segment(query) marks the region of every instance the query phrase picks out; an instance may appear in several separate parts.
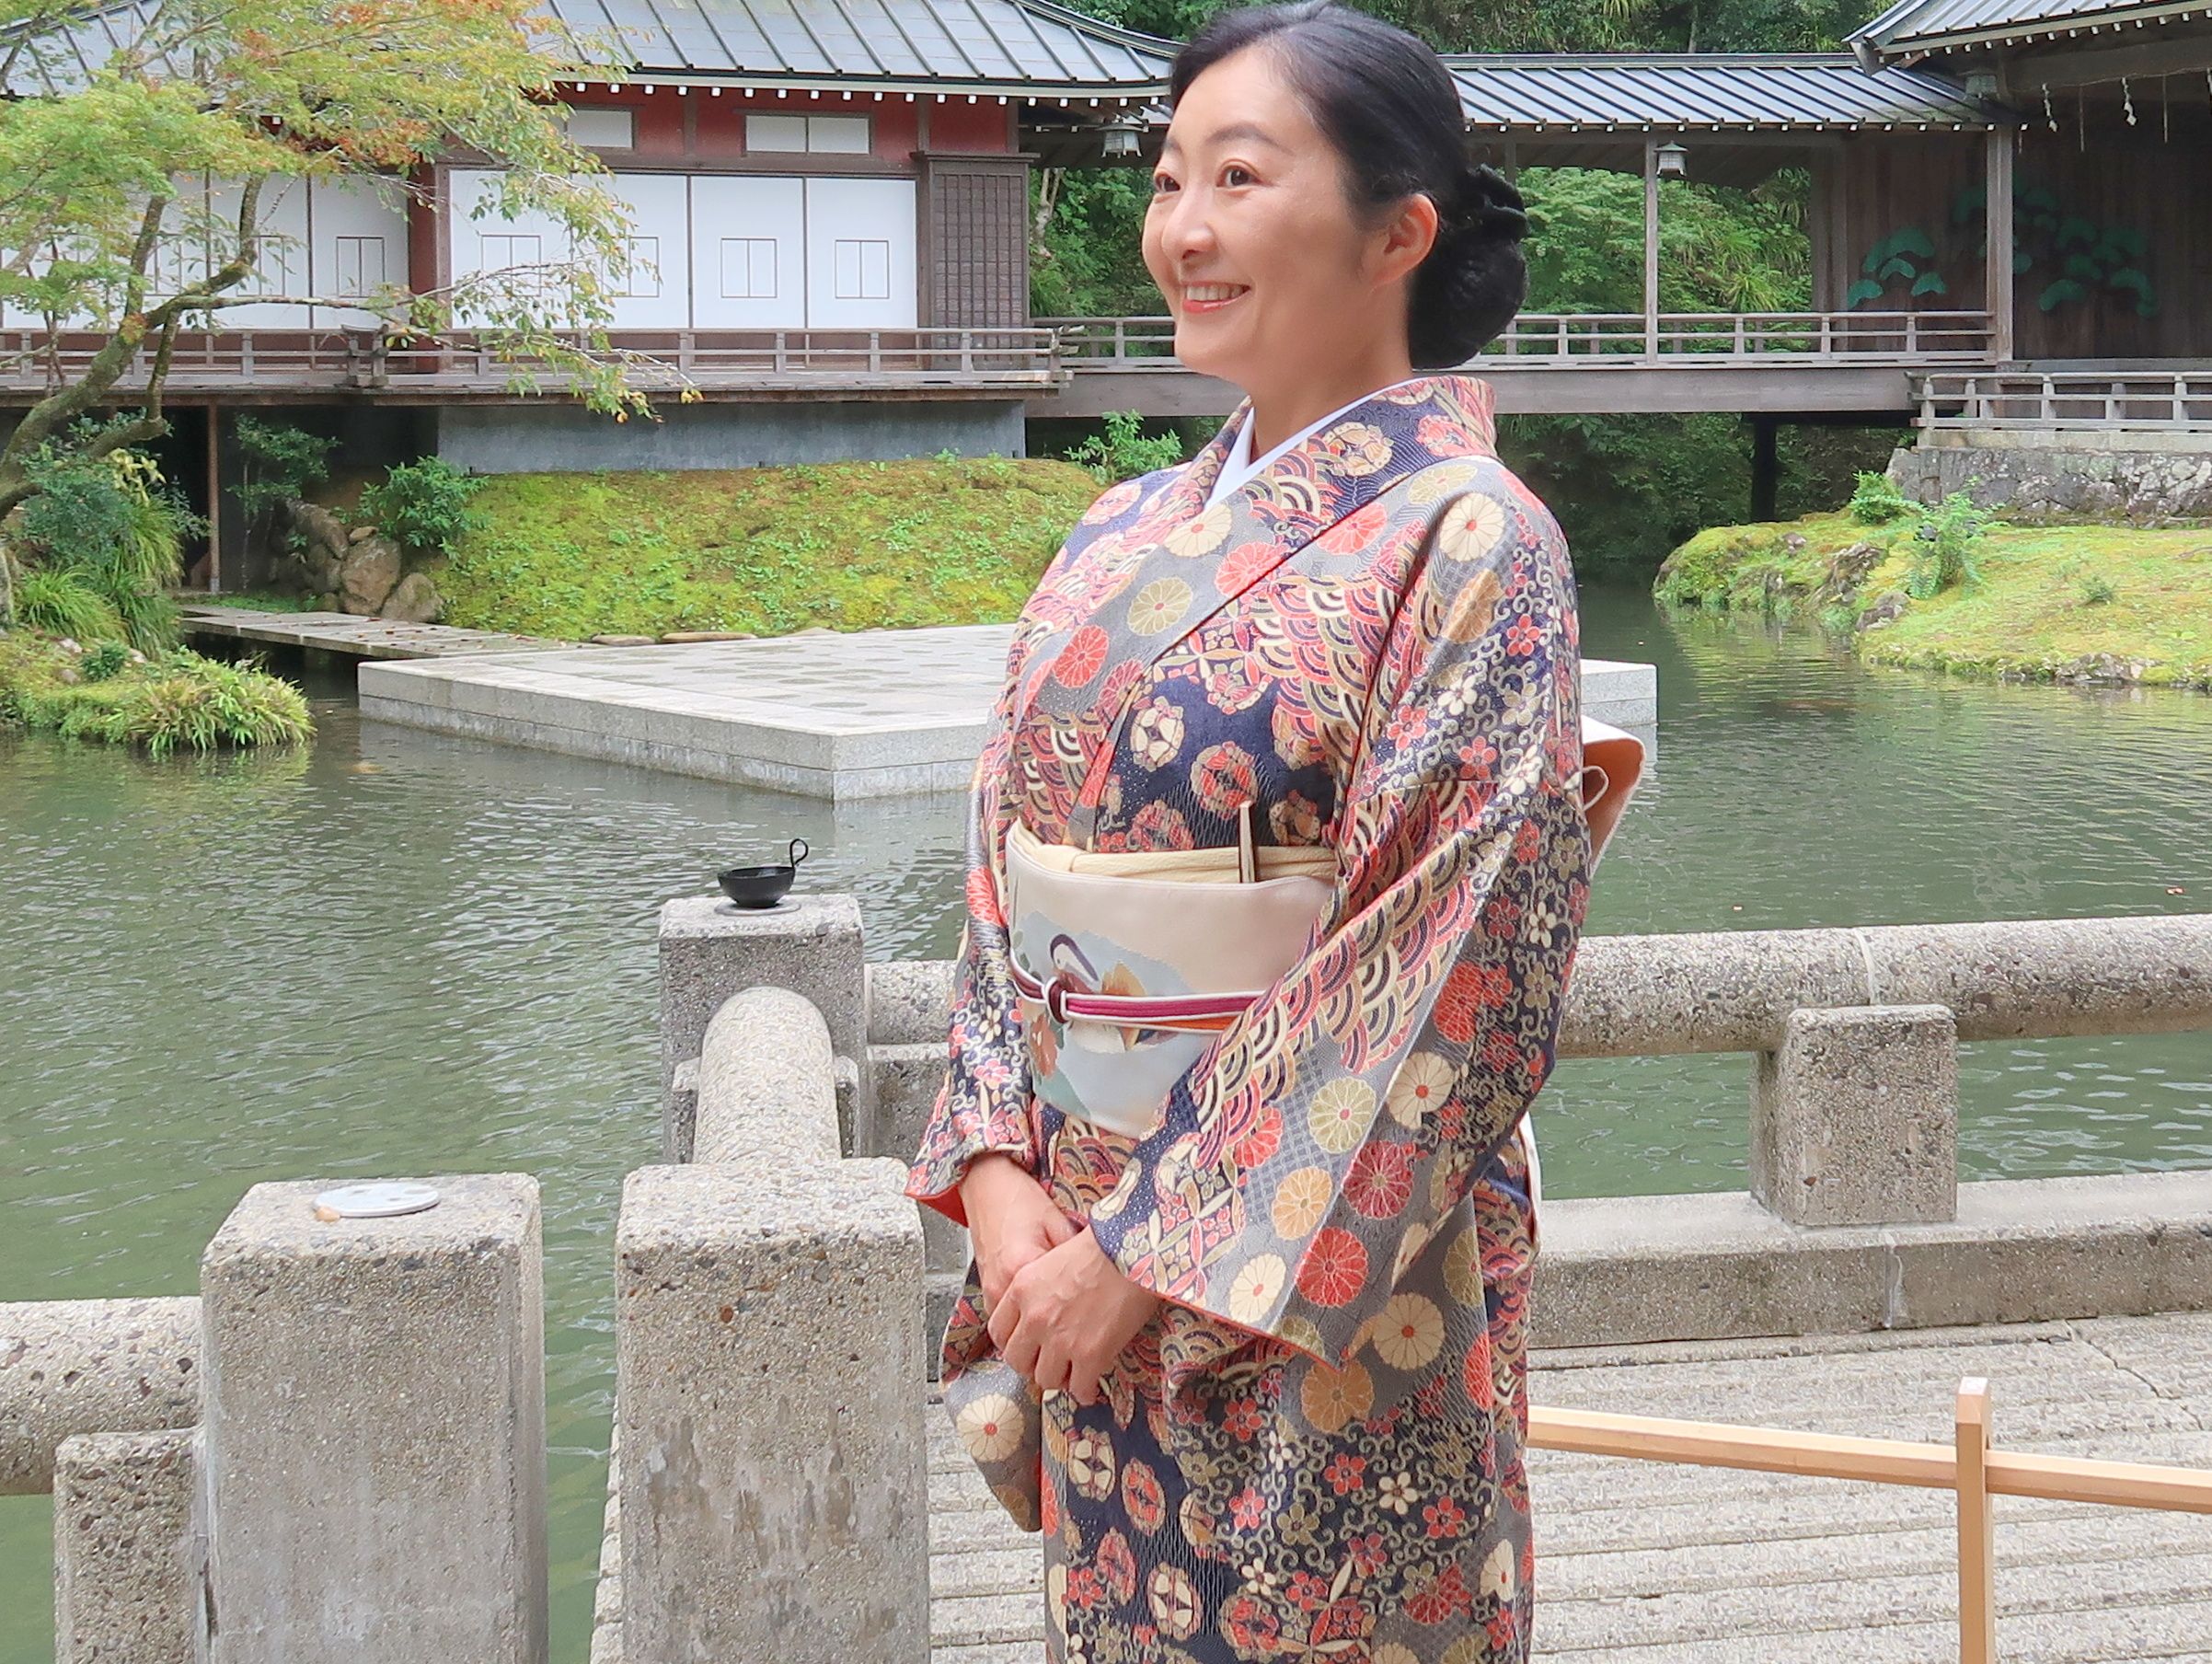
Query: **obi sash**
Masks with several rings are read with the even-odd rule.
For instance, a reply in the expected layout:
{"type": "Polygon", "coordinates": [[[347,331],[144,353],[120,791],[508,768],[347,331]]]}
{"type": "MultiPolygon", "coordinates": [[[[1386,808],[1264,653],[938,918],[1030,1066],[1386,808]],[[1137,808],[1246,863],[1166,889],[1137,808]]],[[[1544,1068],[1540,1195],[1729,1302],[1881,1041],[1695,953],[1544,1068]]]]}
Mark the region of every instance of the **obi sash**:
{"type": "MultiPolygon", "coordinates": [[[[1223,1031],[1307,951],[1334,892],[1337,856],[1327,848],[1254,847],[1247,804],[1237,846],[1158,852],[1101,853],[1045,842],[1017,821],[1004,846],[1010,975],[1031,1049],[1032,1092],[1065,1116],[1138,1139],[1154,1127],[1170,1090],[1223,1031]]],[[[1586,717],[1582,723],[1585,765],[1578,785],[1590,829],[1593,868],[1641,779],[1645,748],[1634,735],[1586,717]]],[[[1529,1154],[1533,1197],[1535,1151],[1525,1124],[1518,1129],[1529,1154]]]]}

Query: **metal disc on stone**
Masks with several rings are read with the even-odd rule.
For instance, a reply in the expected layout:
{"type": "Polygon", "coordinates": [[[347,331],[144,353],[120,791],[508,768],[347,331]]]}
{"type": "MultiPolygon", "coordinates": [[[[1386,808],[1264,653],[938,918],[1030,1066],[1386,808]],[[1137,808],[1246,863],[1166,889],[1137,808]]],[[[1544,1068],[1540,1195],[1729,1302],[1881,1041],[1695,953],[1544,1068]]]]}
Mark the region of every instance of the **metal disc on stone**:
{"type": "Polygon", "coordinates": [[[424,1184],[402,1182],[371,1182],[340,1186],[319,1194],[316,1199],[316,1213],[324,1219],[374,1219],[399,1217],[427,1210],[436,1206],[441,1198],[436,1188],[424,1184]]]}

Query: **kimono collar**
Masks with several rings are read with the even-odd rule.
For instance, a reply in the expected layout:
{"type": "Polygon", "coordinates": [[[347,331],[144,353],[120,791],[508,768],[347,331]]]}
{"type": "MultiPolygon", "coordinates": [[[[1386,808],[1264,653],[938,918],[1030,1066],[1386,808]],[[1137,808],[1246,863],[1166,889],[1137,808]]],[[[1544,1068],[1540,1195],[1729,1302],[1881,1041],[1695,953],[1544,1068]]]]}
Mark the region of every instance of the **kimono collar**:
{"type": "MultiPolygon", "coordinates": [[[[1494,390],[1487,381],[1463,374],[1435,374],[1396,384],[1345,409],[1225,499],[1226,503],[1248,495],[1260,519],[1274,531],[1319,530],[1319,526],[1297,526],[1322,501],[1335,499],[1346,513],[1396,480],[1434,462],[1456,456],[1495,456],[1494,390]]],[[[1146,511],[1144,518],[1183,519],[1204,512],[1207,498],[1252,414],[1248,397],[1146,511]]]]}
{"type": "Polygon", "coordinates": [[[1031,625],[1012,701],[1017,725],[1035,717],[1064,730],[1066,742],[1049,746],[1054,772],[1070,772],[1083,783],[1068,825],[1069,842],[1086,844],[1116,734],[1150,664],[1301,555],[1325,533],[1417,473],[1438,463],[1495,456],[1492,388],[1477,378],[1454,375],[1422,377],[1389,387],[1345,410],[1210,509],[1204,501],[1250,410],[1242,405],[1196,458],[1164,480],[1117,531],[1075,538],[1024,614],[1031,625]]]}

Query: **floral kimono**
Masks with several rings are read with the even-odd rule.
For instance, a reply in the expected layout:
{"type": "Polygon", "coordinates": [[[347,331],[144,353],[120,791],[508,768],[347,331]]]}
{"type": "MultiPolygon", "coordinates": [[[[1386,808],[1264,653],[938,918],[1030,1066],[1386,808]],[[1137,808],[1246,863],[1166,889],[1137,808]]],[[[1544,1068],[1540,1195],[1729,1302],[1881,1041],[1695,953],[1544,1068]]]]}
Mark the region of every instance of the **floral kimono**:
{"type": "Polygon", "coordinates": [[[1550,514],[1494,456],[1491,388],[1479,379],[1440,375],[1392,387],[1347,411],[1211,509],[1205,504],[1246,410],[1188,464],[1107,491],[1066,543],[1023,613],[978,771],[947,1081],[911,1175],[909,1194],[964,1223],[957,1184],[983,1151],[1018,1158],[1125,1273],[1165,1302],[1085,1409],[1063,1392],[1039,1395],[996,1355],[974,1270],[944,1338],[944,1395],[966,1447],[1018,1521],[1045,1534],[1049,1660],[1077,1664],[1294,1659],[1354,1664],[1475,1664],[1527,1658],[1533,1564],[1524,1467],[1526,1310],[1536,1234],[1518,1123],[1547,1077],[1587,894],[1574,584],[1564,542],[1550,514]],[[1248,815],[1262,842],[1334,850],[1334,894],[1303,953],[1175,1082],[1155,1131],[1133,1139],[1066,1116],[1031,1094],[1038,1065],[1009,976],[1003,848],[1017,818],[1043,839],[1110,853],[1226,847],[1248,815]]]}

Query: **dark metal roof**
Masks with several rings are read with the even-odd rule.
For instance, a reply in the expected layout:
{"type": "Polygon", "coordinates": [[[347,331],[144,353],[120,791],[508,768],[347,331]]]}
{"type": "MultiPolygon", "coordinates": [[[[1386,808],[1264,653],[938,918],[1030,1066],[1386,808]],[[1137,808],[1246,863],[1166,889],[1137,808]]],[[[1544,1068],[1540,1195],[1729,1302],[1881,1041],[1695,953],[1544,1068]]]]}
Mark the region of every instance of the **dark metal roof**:
{"type": "Polygon", "coordinates": [[[1900,0],[1851,35],[1852,44],[1875,53],[1910,55],[1952,46],[1981,46],[2061,35],[2072,30],[2212,14],[2212,5],[2204,0],[1900,0]]]}
{"type": "Polygon", "coordinates": [[[1102,23],[1046,0],[541,0],[550,17],[587,41],[619,40],[619,57],[635,75],[786,87],[989,92],[1026,98],[1155,98],[1165,85],[1174,44],[1102,23]]]}
{"type": "MultiPolygon", "coordinates": [[[[1026,99],[1150,99],[1163,92],[1175,45],[1103,23],[1046,0],[541,0],[545,43],[562,38],[582,61],[618,65],[635,79],[806,88],[991,94],[1026,99]]],[[[40,32],[50,46],[43,62],[19,64],[15,90],[74,87],[137,38],[158,0],[120,0],[89,8],[71,29],[40,32]]]]}
{"type": "Polygon", "coordinates": [[[1645,53],[1619,54],[1543,53],[1539,54],[1446,54],[1445,61],[1458,86],[1468,124],[1478,132],[1752,131],[1882,128],[1980,129],[2018,119],[2000,109],[1966,97],[1955,85],[1936,75],[1889,65],[1867,72],[1849,54],[1645,53]]]}

